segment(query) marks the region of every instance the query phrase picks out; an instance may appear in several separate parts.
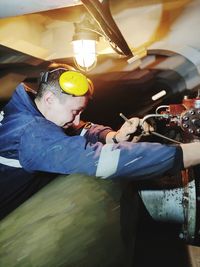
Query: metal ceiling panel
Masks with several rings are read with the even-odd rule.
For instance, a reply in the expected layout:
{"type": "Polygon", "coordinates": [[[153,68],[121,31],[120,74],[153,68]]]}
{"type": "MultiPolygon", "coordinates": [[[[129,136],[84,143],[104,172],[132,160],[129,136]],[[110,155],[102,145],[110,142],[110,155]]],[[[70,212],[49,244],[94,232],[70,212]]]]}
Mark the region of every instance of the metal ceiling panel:
{"type": "Polygon", "coordinates": [[[28,0],[30,1],[22,0],[10,0],[8,1],[0,0],[0,18],[15,16],[44,11],[62,8],[76,5],[81,4],[81,0],[42,0],[44,1],[36,0],[28,0]]]}

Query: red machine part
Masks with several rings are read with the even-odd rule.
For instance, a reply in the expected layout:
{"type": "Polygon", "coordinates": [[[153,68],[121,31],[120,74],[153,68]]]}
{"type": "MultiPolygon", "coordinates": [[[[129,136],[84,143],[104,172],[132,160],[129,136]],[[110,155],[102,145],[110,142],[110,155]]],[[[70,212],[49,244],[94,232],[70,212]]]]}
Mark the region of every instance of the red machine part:
{"type": "Polygon", "coordinates": [[[185,98],[184,98],[182,103],[180,104],[170,104],[166,110],[161,112],[161,114],[168,114],[169,116],[166,126],[170,127],[177,126],[181,127],[188,139],[188,135],[190,136],[189,138],[190,140],[199,138],[200,136],[200,98],[199,97],[195,98],[191,98],[193,99],[185,98]]]}

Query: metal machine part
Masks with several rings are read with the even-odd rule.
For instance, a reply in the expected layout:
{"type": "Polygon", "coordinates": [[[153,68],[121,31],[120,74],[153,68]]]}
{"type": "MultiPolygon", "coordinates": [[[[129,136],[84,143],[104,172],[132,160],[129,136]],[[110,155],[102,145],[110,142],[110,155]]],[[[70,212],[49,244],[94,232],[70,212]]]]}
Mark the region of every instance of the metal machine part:
{"type": "Polygon", "coordinates": [[[198,108],[193,108],[191,109],[186,111],[181,114],[180,120],[181,128],[185,131],[190,134],[193,134],[197,136],[200,136],[200,109],[198,108]]]}
{"type": "MultiPolygon", "coordinates": [[[[200,228],[199,217],[200,213],[198,210],[200,199],[200,190],[199,173],[200,169],[198,165],[197,167],[184,170],[173,179],[180,181],[175,185],[169,183],[173,180],[168,177],[168,183],[166,187],[162,185],[149,189],[143,189],[140,191],[140,195],[150,215],[157,221],[175,223],[181,225],[181,230],[178,236],[190,244],[200,245],[200,228]]],[[[160,120],[165,121],[165,126],[169,129],[174,128],[174,126],[182,132],[182,142],[189,142],[200,141],[200,97],[190,99],[185,97],[181,104],[171,105],[158,107],[155,114],[148,115],[144,117],[143,121],[151,117],[156,118],[160,123],[160,120]]]]}
{"type": "MultiPolygon", "coordinates": [[[[200,136],[200,100],[199,96],[195,98],[189,98],[185,96],[182,103],[180,104],[163,105],[158,107],[155,114],[149,114],[144,117],[142,121],[142,123],[150,118],[158,119],[160,121],[164,119],[166,123],[166,127],[171,128],[175,126],[180,128],[182,130],[182,134],[183,138],[182,142],[190,142],[199,140],[200,136]]],[[[174,140],[175,143],[178,140],[174,140]]],[[[166,139],[168,139],[169,140],[170,139],[166,137],[166,139]]]]}
{"type": "Polygon", "coordinates": [[[143,201],[143,202],[152,218],[157,221],[164,222],[176,223],[181,225],[181,230],[179,234],[180,238],[191,244],[198,244],[199,240],[198,226],[197,207],[197,199],[199,196],[197,195],[195,179],[186,184],[186,185],[181,187],[169,189],[143,190],[140,191],[140,195],[143,201]]]}

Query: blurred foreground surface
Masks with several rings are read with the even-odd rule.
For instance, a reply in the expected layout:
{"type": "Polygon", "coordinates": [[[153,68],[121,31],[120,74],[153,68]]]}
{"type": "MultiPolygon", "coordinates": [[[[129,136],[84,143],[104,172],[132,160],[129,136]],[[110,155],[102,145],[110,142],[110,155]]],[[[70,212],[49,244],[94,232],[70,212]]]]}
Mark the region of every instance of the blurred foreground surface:
{"type": "Polygon", "coordinates": [[[0,267],[121,267],[147,267],[145,266],[164,267],[194,267],[198,266],[199,252],[199,248],[185,245],[178,237],[178,226],[154,222],[147,213],[141,202],[136,195],[132,194],[131,184],[125,189],[122,197],[118,183],[113,183],[112,181],[102,180],[81,175],[72,175],[68,176],[59,176],[33,196],[4,219],[0,222],[0,267]],[[128,243],[128,248],[125,253],[120,233],[121,231],[125,238],[126,246],[128,243]],[[120,201],[122,205],[121,219],[120,217],[120,201]],[[120,219],[123,221],[123,226],[120,230],[120,219]],[[135,250],[134,249],[134,240],[136,239],[135,250]]]}
{"type": "Polygon", "coordinates": [[[91,177],[87,177],[82,175],[72,175],[70,176],[59,176],[54,181],[49,184],[5,218],[0,225],[0,266],[3,267],[58,267],[75,267],[120,266],[122,252],[120,236],[119,209],[119,192],[116,184],[91,177]]]}

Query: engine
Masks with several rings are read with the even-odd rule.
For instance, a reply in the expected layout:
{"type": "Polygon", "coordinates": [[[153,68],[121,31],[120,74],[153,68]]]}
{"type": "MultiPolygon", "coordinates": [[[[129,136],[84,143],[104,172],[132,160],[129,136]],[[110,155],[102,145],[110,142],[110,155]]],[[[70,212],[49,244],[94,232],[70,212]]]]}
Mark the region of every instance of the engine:
{"type": "Polygon", "coordinates": [[[167,106],[161,106],[156,109],[156,115],[161,115],[165,119],[167,118],[166,126],[169,127],[176,127],[176,126],[180,127],[183,132],[182,139],[183,137],[183,142],[186,142],[195,140],[195,141],[199,140],[200,136],[200,99],[199,97],[191,99],[187,97],[184,97],[183,102],[180,104],[174,104],[167,106]],[[160,114],[157,113],[160,112],[160,114]]]}
{"type": "MultiPolygon", "coordinates": [[[[199,210],[200,204],[200,183],[199,179],[200,169],[197,165],[197,167],[184,170],[175,177],[168,177],[166,183],[166,179],[159,179],[162,184],[156,187],[153,186],[149,189],[143,189],[140,191],[140,195],[148,211],[152,218],[158,221],[177,223],[181,225],[179,236],[182,239],[191,244],[200,245],[200,214],[199,210]],[[178,181],[175,184],[174,181],[178,181]]],[[[150,114],[144,117],[142,121],[145,121],[153,118],[154,122],[157,126],[157,130],[162,123],[162,129],[165,129],[163,134],[154,133],[168,142],[180,143],[197,142],[200,140],[200,99],[199,95],[195,98],[184,97],[182,103],[178,104],[162,105],[157,108],[155,114],[150,114]]]]}

